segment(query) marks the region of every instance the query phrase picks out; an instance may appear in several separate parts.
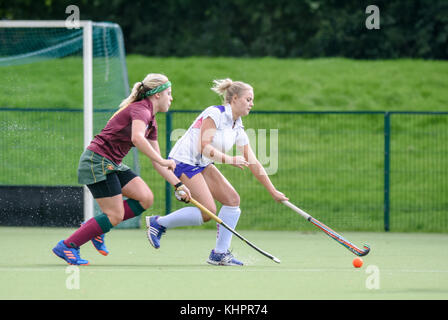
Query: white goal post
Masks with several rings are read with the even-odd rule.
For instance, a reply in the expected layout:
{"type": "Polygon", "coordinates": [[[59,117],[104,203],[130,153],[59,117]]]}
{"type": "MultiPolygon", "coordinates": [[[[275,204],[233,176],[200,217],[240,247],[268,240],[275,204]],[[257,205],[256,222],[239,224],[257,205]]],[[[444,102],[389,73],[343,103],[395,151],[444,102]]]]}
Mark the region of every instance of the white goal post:
{"type": "MultiPolygon", "coordinates": [[[[89,145],[93,137],[94,128],[93,109],[93,69],[94,59],[93,27],[103,27],[104,29],[114,27],[120,29],[119,33],[120,37],[116,50],[118,50],[120,56],[125,56],[121,30],[116,24],[108,23],[101,23],[83,20],[77,22],[76,28],[69,24],[64,20],[38,20],[34,21],[20,20],[0,20],[0,28],[56,28],[77,29],[82,29],[83,88],[83,145],[84,149],[89,145]]],[[[84,219],[85,221],[94,216],[95,209],[94,206],[94,200],[88,188],[84,185],[84,219]]],[[[123,80],[124,94],[129,94],[129,88],[127,72],[125,61],[121,61],[122,65],[122,73],[120,76],[123,80]]],[[[137,152],[134,152],[134,167],[139,172],[138,165],[137,152]]],[[[55,47],[65,45],[65,43],[55,44],[55,47]]],[[[50,50],[54,48],[41,49],[41,51],[50,50]]],[[[26,52],[23,56],[27,58],[26,52]]],[[[107,59],[107,51],[105,55],[107,59]]]]}

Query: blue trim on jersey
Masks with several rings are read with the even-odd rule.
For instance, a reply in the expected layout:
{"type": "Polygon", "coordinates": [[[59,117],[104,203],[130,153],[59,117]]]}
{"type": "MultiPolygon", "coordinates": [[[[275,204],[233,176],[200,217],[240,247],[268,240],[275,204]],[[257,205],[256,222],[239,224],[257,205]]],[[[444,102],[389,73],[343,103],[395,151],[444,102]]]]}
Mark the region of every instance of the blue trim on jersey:
{"type": "Polygon", "coordinates": [[[219,109],[221,113],[225,112],[225,106],[220,105],[216,106],[213,106],[219,109]]]}

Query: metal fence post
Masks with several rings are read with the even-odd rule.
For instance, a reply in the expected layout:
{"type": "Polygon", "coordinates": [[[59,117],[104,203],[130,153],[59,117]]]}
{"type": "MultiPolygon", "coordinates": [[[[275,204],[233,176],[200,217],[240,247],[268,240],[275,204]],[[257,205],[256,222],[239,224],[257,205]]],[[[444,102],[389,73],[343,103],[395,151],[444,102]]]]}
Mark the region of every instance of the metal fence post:
{"type": "Polygon", "coordinates": [[[385,231],[390,231],[390,118],[391,112],[385,112],[384,117],[384,227],[385,231]]]}
{"type": "MultiPolygon", "coordinates": [[[[168,158],[169,153],[171,149],[171,143],[172,121],[172,112],[168,111],[166,114],[166,158],[168,158]]],[[[171,186],[166,180],[165,185],[165,214],[169,214],[171,211],[171,186]]]]}

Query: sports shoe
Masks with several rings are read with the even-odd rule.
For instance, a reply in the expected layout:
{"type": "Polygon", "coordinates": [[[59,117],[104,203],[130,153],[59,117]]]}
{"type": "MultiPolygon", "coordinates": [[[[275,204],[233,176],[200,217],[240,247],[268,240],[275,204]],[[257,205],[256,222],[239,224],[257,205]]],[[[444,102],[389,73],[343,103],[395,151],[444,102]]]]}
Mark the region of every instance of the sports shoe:
{"type": "Polygon", "coordinates": [[[89,265],[89,261],[80,258],[79,253],[79,248],[75,248],[69,247],[65,245],[63,240],[62,240],[58,242],[58,243],[53,249],[52,251],[59,257],[65,260],[68,264],[73,265],[89,265]]]}
{"type": "MultiPolygon", "coordinates": [[[[103,234],[93,238],[91,241],[97,251],[104,256],[107,256],[109,253],[108,249],[106,248],[104,238],[105,240],[105,234],[103,234]]],[[[82,225],[86,222],[84,222],[80,224],[82,225]]]]}
{"type": "Polygon", "coordinates": [[[159,216],[153,216],[147,217],[149,216],[146,217],[147,235],[148,239],[150,243],[153,247],[157,249],[160,248],[160,241],[162,234],[166,232],[166,228],[158,224],[157,219],[158,221],[159,216]]]}
{"type": "Polygon", "coordinates": [[[214,265],[227,266],[243,266],[242,262],[234,258],[234,257],[229,250],[225,253],[216,253],[213,248],[210,254],[209,259],[208,257],[207,263],[214,265]]]}
{"type": "Polygon", "coordinates": [[[103,234],[93,238],[91,241],[94,246],[98,252],[104,256],[107,256],[109,253],[108,249],[106,248],[104,240],[105,238],[105,234],[103,234]]]}

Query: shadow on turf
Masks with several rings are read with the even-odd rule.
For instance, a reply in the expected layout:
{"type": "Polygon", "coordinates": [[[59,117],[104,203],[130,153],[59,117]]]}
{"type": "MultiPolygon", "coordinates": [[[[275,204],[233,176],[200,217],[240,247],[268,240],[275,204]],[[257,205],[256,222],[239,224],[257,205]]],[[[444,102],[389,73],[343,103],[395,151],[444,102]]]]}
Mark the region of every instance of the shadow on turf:
{"type": "MultiPolygon", "coordinates": [[[[210,269],[219,268],[219,267],[210,265],[205,263],[199,264],[156,264],[152,265],[148,264],[111,264],[93,263],[86,266],[78,266],[83,269],[110,268],[114,268],[147,269],[151,269],[170,268],[174,269],[191,268],[203,269],[204,268],[210,269]]],[[[65,264],[61,264],[44,264],[24,266],[17,266],[17,267],[33,269],[31,268],[45,268],[66,267],[71,265],[65,264]]],[[[228,269],[224,266],[220,266],[223,268],[228,269]]],[[[234,269],[242,269],[240,268],[231,268],[234,269]]]]}

